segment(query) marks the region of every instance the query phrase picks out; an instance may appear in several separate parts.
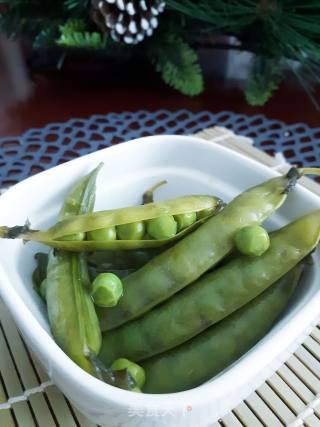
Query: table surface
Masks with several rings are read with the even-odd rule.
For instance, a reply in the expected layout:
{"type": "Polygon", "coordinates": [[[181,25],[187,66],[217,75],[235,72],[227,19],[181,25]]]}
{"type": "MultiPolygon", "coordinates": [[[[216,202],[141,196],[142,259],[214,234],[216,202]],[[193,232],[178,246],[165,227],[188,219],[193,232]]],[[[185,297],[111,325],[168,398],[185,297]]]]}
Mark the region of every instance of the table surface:
{"type": "Polygon", "coordinates": [[[207,110],[215,112],[226,110],[251,115],[261,113],[272,119],[276,119],[288,123],[303,122],[311,126],[319,126],[320,112],[316,110],[302,89],[294,82],[290,80],[282,84],[279,90],[274,96],[264,107],[256,108],[247,105],[240,90],[222,81],[206,79],[206,91],[202,95],[192,98],[188,98],[169,88],[157,78],[145,76],[129,78],[117,77],[111,78],[100,72],[94,74],[91,70],[79,72],[64,71],[32,76],[33,87],[31,96],[25,102],[14,102],[9,98],[0,100],[0,136],[18,135],[32,127],[41,127],[50,122],[61,122],[73,117],[87,117],[93,114],[105,114],[109,112],[134,111],[140,109],[153,111],[163,107],[172,111],[184,108],[197,112],[203,110],[207,110]]]}

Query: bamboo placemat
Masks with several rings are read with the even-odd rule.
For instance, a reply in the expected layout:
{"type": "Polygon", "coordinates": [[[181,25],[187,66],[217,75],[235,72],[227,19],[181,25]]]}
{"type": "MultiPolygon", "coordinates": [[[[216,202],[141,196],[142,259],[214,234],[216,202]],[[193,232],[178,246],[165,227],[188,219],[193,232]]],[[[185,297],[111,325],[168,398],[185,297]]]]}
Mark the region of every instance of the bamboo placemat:
{"type": "MultiPolygon", "coordinates": [[[[0,300],[0,427],[97,427],[75,409],[59,390],[54,386],[20,336],[8,311],[0,300]]],[[[301,426],[320,427],[320,325],[310,329],[310,334],[298,349],[277,372],[276,372],[260,387],[231,412],[210,427],[274,427],[283,426],[296,427],[301,426]]],[[[273,158],[253,147],[250,139],[237,136],[232,132],[224,128],[215,127],[199,132],[198,136],[240,152],[282,172],[286,171],[289,167],[280,155],[273,158]]],[[[320,195],[320,186],[307,178],[299,181],[314,192],[320,195]]]]}

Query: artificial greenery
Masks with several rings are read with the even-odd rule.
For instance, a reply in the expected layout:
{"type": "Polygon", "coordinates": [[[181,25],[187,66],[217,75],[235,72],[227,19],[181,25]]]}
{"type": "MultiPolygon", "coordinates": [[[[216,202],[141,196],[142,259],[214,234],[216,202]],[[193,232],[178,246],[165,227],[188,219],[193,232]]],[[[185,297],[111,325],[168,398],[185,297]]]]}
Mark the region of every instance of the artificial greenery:
{"type": "MultiPolygon", "coordinates": [[[[106,48],[107,42],[107,36],[102,34],[98,32],[92,32],[86,31],[86,26],[83,20],[79,19],[70,19],[64,24],[59,26],[60,37],[56,39],[56,43],[61,46],[65,47],[69,47],[89,49],[94,49],[101,50],[106,48]]],[[[70,0],[69,0],[69,4],[73,4],[70,0]]],[[[73,2],[76,0],[72,0],[73,2]]]]}
{"type": "Polygon", "coordinates": [[[249,78],[245,90],[245,97],[248,103],[253,106],[262,106],[269,100],[275,90],[278,89],[282,79],[281,72],[281,62],[259,55],[256,55],[252,60],[249,78]]]}
{"type": "Polygon", "coordinates": [[[253,105],[263,105],[277,88],[284,76],[284,68],[291,70],[317,106],[317,101],[313,95],[313,88],[320,78],[320,0],[166,0],[166,13],[161,15],[159,27],[152,37],[133,47],[114,42],[96,26],[92,18],[91,0],[0,0],[0,30],[12,37],[26,35],[33,41],[34,49],[41,49],[54,45],[60,48],[62,56],[68,54],[68,50],[76,48],[95,50],[103,53],[107,57],[115,57],[119,60],[126,60],[131,56],[135,58],[146,58],[151,62],[167,84],[189,96],[198,95],[203,89],[203,79],[196,52],[197,48],[203,44],[216,46],[216,36],[235,36],[237,44],[226,47],[249,51],[254,53],[248,80],[244,89],[247,101],[253,105]]]}
{"type": "Polygon", "coordinates": [[[193,96],[202,92],[203,88],[203,79],[196,52],[179,36],[169,33],[164,36],[160,43],[159,43],[154,46],[152,42],[149,51],[149,56],[156,69],[161,75],[164,81],[169,85],[186,95],[193,96]]]}

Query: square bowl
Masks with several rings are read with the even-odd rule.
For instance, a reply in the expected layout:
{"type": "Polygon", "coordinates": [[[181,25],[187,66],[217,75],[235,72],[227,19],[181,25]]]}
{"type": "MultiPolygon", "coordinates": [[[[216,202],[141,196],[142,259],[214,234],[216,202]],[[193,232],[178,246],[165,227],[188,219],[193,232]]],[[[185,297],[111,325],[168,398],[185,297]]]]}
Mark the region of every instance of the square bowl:
{"type": "MultiPolygon", "coordinates": [[[[320,304],[319,279],[320,262],[315,262],[309,270],[285,313],[268,334],[245,355],[225,371],[199,387],[183,392],[159,395],[133,393],[115,388],[94,378],[78,367],[57,345],[51,335],[44,304],[32,289],[31,276],[34,265],[33,254],[45,248],[35,242],[23,245],[21,241],[1,240],[0,245],[0,295],[10,310],[26,342],[38,358],[52,380],[82,413],[95,423],[111,427],[195,427],[209,426],[239,403],[280,366],[304,338],[306,329],[318,317],[320,304]]],[[[36,175],[16,185],[0,198],[0,224],[11,226],[24,223],[27,217],[34,228],[45,228],[54,223],[65,194],[77,181],[103,160],[104,167],[98,176],[96,210],[127,206],[141,203],[141,195],[149,186],[165,178],[169,183],[156,191],[156,200],[187,194],[214,194],[228,201],[245,189],[277,175],[275,171],[231,150],[197,138],[181,136],[153,136],[139,139],[90,154],[36,175]]],[[[278,227],[309,211],[320,207],[320,198],[298,184],[284,204],[267,223],[270,228],[278,227]]],[[[312,255],[319,261],[319,249],[312,255]]]]}

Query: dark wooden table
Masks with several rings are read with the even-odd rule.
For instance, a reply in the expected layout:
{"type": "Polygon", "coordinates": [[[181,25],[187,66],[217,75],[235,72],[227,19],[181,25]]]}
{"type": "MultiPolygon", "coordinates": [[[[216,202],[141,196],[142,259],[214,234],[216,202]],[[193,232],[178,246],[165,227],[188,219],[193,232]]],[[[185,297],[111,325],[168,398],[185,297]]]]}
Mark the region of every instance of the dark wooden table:
{"type": "MultiPolygon", "coordinates": [[[[3,99],[0,86],[0,136],[18,135],[31,127],[40,127],[50,122],[64,121],[73,117],[86,117],[93,114],[104,114],[110,112],[132,111],[140,109],[153,110],[164,108],[171,110],[185,108],[194,111],[209,110],[215,112],[226,110],[252,115],[261,113],[270,118],[284,121],[288,123],[303,122],[315,127],[320,126],[320,115],[301,88],[294,82],[290,80],[282,85],[271,101],[261,108],[254,108],[247,105],[240,90],[236,88],[231,88],[221,81],[207,79],[205,92],[201,95],[193,98],[186,97],[167,87],[155,75],[130,78],[112,78],[101,73],[81,72],[74,73],[68,72],[55,72],[44,75],[37,74],[32,77],[33,87],[30,97],[23,102],[13,102],[9,95],[3,99]]],[[[317,97],[320,99],[320,89],[317,97]]]]}

